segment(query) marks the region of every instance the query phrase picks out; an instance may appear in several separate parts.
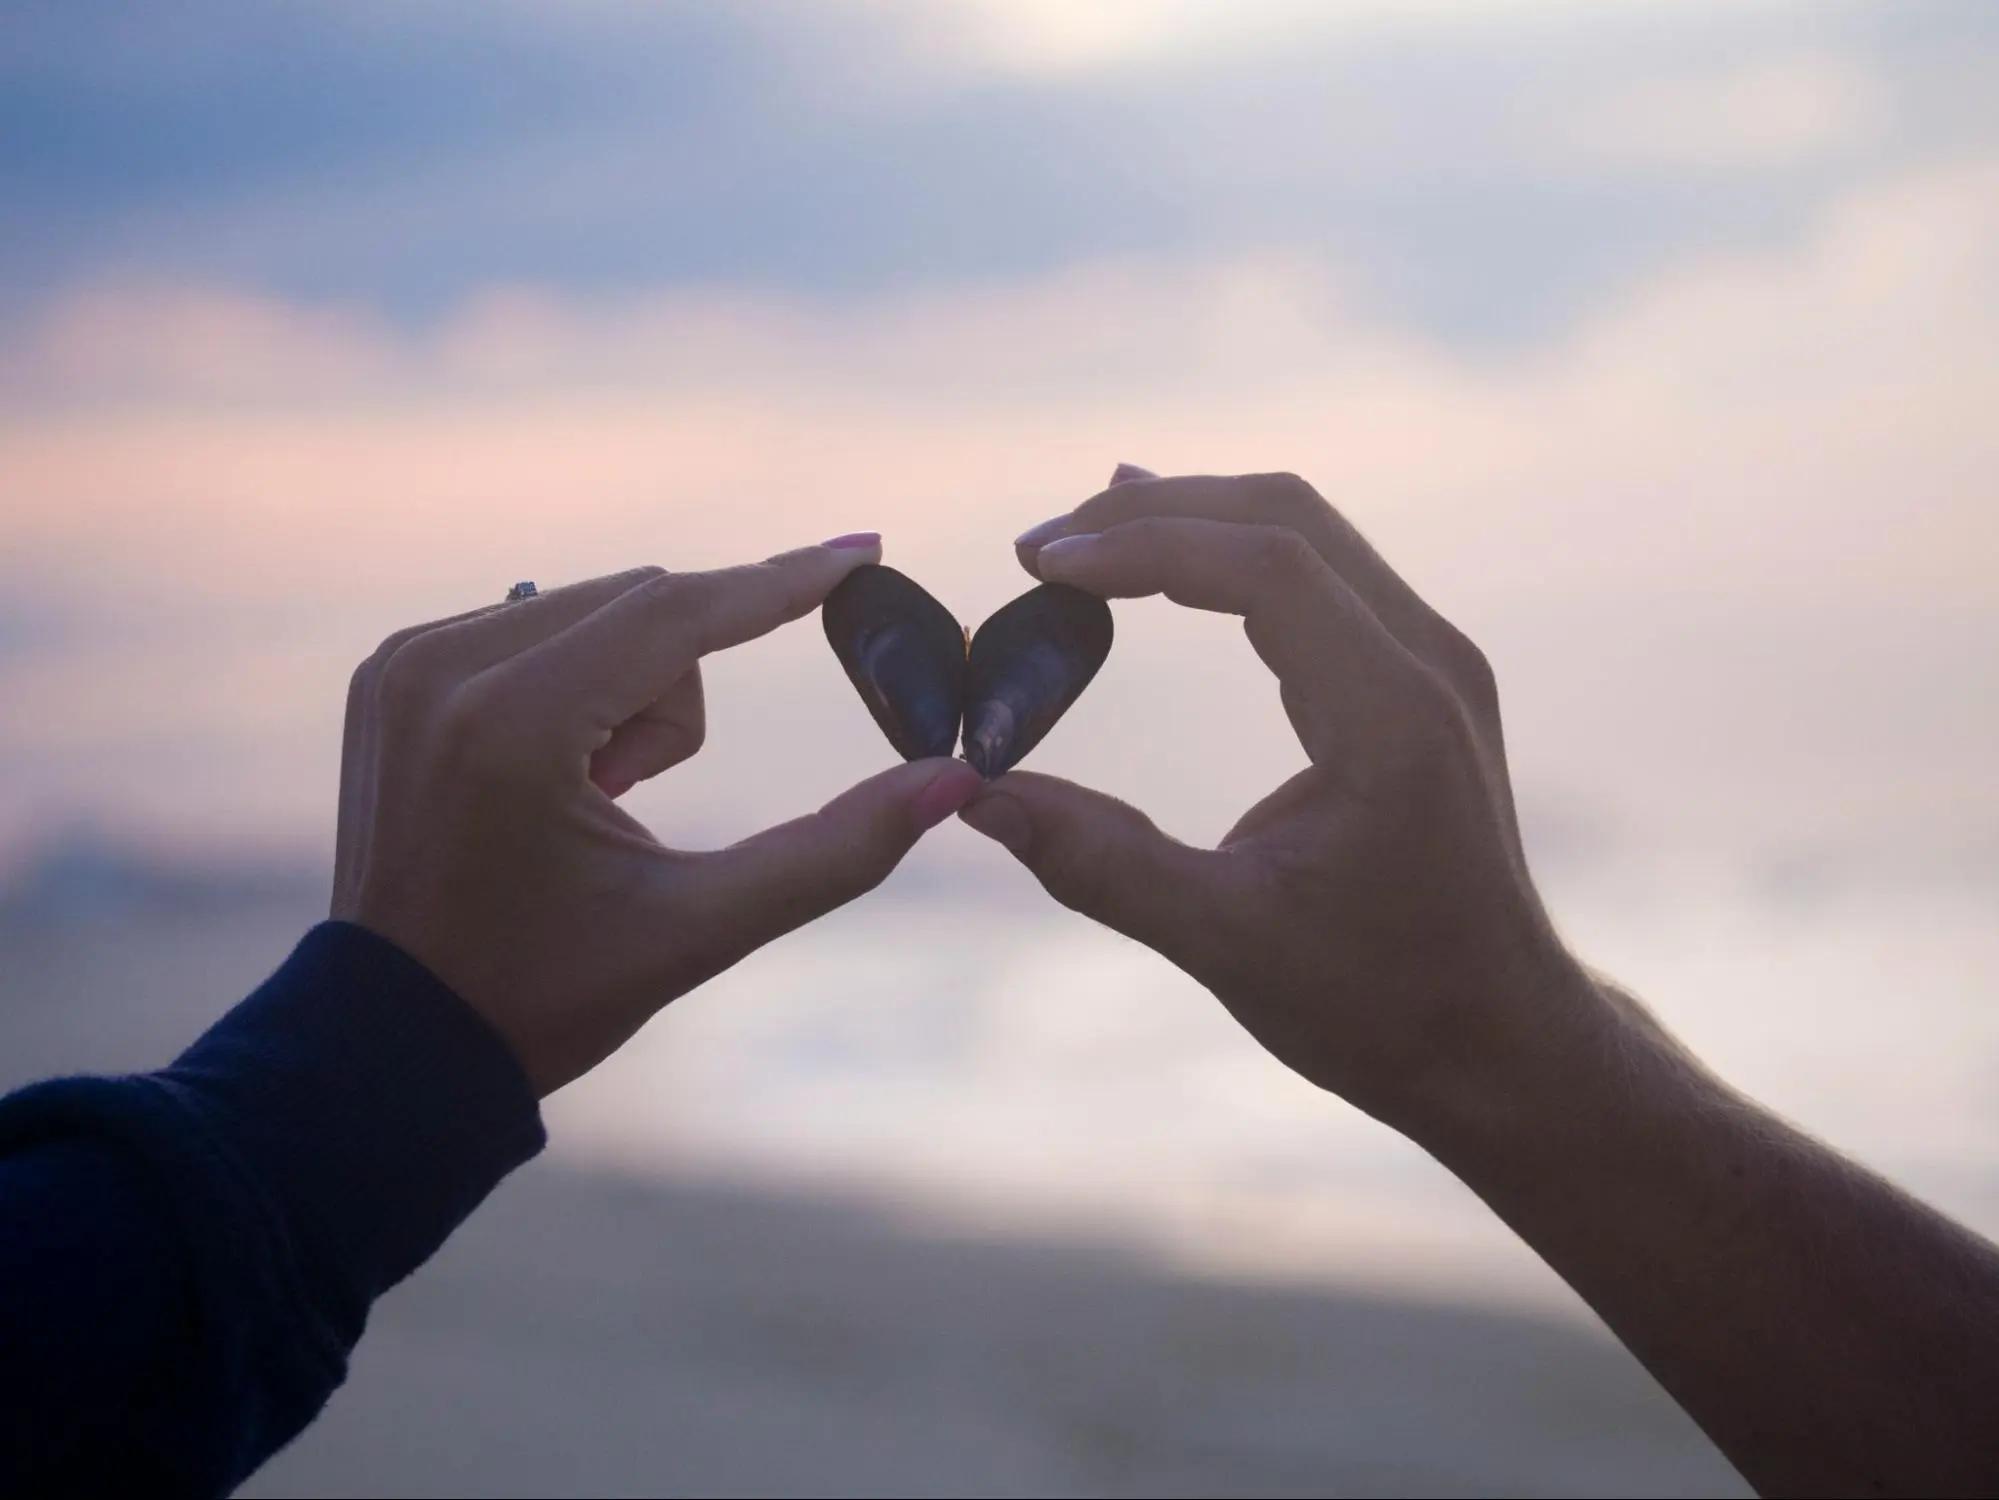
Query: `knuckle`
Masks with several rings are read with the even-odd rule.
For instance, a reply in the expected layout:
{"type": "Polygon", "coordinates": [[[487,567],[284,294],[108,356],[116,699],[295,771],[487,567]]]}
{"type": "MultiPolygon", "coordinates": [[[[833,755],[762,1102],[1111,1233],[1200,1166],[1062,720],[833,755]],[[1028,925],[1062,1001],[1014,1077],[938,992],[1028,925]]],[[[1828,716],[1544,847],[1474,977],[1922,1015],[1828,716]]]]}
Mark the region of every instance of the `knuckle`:
{"type": "Polygon", "coordinates": [[[680,620],[696,614],[701,610],[706,589],[703,581],[704,575],[671,572],[663,570],[651,571],[634,586],[633,593],[639,595],[639,603],[648,615],[667,620],[680,620]]]}
{"type": "Polygon", "coordinates": [[[365,658],[354,668],[349,680],[347,707],[350,715],[373,717],[390,702],[391,667],[402,653],[428,630],[427,626],[411,626],[392,632],[365,658]]]}
{"type": "Polygon", "coordinates": [[[664,569],[642,569],[635,587],[642,589],[648,602],[661,607],[675,607],[698,589],[699,575],[671,572],[664,569]]]}
{"type": "Polygon", "coordinates": [[[1156,516],[1142,516],[1108,529],[1102,534],[1114,556],[1133,562],[1152,563],[1175,556],[1173,522],[1167,518],[1156,516]]]}
{"type": "Polygon", "coordinates": [[[1436,672],[1426,668],[1415,673],[1407,700],[1406,730],[1398,759],[1410,779],[1430,788],[1458,781],[1477,760],[1478,735],[1463,698],[1436,672]]]}
{"type": "Polygon", "coordinates": [[[774,559],[757,565],[754,573],[742,581],[774,601],[778,612],[786,618],[796,617],[809,611],[818,601],[824,591],[814,571],[784,559],[774,559]]]}
{"type": "Polygon", "coordinates": [[[1125,482],[1112,485],[1085,500],[1074,509],[1073,518],[1079,530],[1097,529],[1138,519],[1148,513],[1148,507],[1158,504],[1157,497],[1149,493],[1144,485],[1125,482]]]}
{"type": "Polygon", "coordinates": [[[390,711],[405,712],[422,706],[435,696],[439,676],[436,651],[425,649],[422,635],[408,637],[392,648],[385,644],[386,655],[376,675],[379,698],[390,711]]]}
{"type": "Polygon", "coordinates": [[[500,694],[498,675],[482,674],[450,690],[439,703],[439,723],[444,732],[453,737],[476,736],[482,727],[499,719],[496,701],[500,694]]]}
{"type": "Polygon", "coordinates": [[[1305,524],[1317,518],[1327,509],[1326,503],[1311,484],[1295,473],[1286,471],[1250,476],[1249,483],[1253,492],[1275,514],[1289,524],[1305,524]]]}
{"type": "Polygon", "coordinates": [[[528,603],[545,608],[551,601],[593,599],[602,602],[617,597],[665,571],[656,565],[640,565],[544,590],[528,603]]]}
{"type": "Polygon", "coordinates": [[[1411,710],[1411,721],[1428,740],[1447,739],[1453,731],[1462,706],[1458,696],[1439,672],[1417,661],[1408,673],[1407,699],[1411,710]]]}
{"type": "Polygon", "coordinates": [[[681,724],[675,748],[678,757],[683,760],[692,757],[705,746],[707,735],[706,712],[697,712],[692,714],[681,724]]]}
{"type": "Polygon", "coordinates": [[[1269,525],[1255,528],[1255,535],[1250,545],[1250,560],[1255,571],[1274,582],[1294,580],[1307,572],[1318,560],[1316,552],[1301,534],[1285,526],[1269,525]]]}
{"type": "Polygon", "coordinates": [[[391,633],[356,668],[349,687],[358,690],[373,686],[379,682],[389,662],[403,647],[422,633],[422,626],[404,628],[391,633]]]}
{"type": "Polygon", "coordinates": [[[347,694],[347,702],[350,709],[358,710],[365,707],[370,701],[380,665],[375,654],[371,654],[357,665],[350,675],[347,694]]]}
{"type": "Polygon", "coordinates": [[[439,753],[458,773],[477,776],[499,768],[500,753],[509,741],[492,731],[503,718],[496,710],[497,680],[482,675],[451,690],[436,705],[432,734],[439,753]]]}
{"type": "Polygon", "coordinates": [[[1439,652],[1451,680],[1475,708],[1484,711],[1497,707],[1498,695],[1496,673],[1486,653],[1468,636],[1454,625],[1439,619],[1439,652]]]}
{"type": "Polygon", "coordinates": [[[386,664],[387,660],[411,641],[420,636],[429,627],[419,625],[404,627],[389,634],[377,647],[371,658],[379,664],[386,664]]]}
{"type": "MultiPolygon", "coordinates": [[[[589,582],[569,586],[574,589],[595,591],[605,599],[621,598],[635,590],[651,584],[668,575],[667,570],[657,565],[647,564],[626,569],[589,582]]],[[[559,589],[556,593],[567,592],[559,589]]]]}

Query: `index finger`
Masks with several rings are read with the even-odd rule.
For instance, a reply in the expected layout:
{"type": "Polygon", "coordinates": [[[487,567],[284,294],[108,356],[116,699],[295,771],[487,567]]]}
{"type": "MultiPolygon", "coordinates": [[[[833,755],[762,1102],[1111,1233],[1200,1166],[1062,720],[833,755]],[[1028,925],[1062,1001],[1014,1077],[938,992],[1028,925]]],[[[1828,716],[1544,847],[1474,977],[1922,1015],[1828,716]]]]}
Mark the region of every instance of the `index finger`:
{"type": "Polygon", "coordinates": [[[763,562],[710,571],[660,575],[629,589],[566,630],[492,669],[509,688],[581,714],[597,730],[613,729],[660,697],[704,655],[752,640],[817,608],[832,589],[856,568],[880,560],[879,538],[872,533],[782,553],[763,562]]]}
{"type": "Polygon", "coordinates": [[[1146,517],[1096,533],[1066,537],[1044,545],[1039,556],[1040,577],[1111,597],[1161,595],[1187,607],[1239,615],[1251,645],[1279,680],[1285,708],[1306,751],[1317,764],[1348,747],[1343,728],[1357,722],[1389,729],[1408,718],[1412,682],[1422,676],[1423,668],[1385,629],[1359,596],[1298,533],[1287,528],[1196,519],[1146,517]]]}
{"type": "Polygon", "coordinates": [[[1095,533],[1145,517],[1198,519],[1290,528],[1300,534],[1354,590],[1389,630],[1413,649],[1426,650],[1441,617],[1397,574],[1350,521],[1306,481],[1289,472],[1232,476],[1129,477],[1085,501],[1068,515],[1029,531],[1016,546],[1022,565],[1034,574],[1040,545],[1062,535],[1095,533]]]}

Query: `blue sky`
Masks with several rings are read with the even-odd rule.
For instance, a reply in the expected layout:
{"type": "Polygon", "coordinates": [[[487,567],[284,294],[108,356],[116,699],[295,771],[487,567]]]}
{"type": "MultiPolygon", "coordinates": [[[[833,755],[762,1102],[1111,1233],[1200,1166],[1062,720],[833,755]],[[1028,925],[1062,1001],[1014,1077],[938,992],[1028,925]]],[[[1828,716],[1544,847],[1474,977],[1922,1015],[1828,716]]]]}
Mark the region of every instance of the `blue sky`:
{"type": "MultiPolygon", "coordinates": [[[[1999,9],[1984,4],[1740,5],[1503,0],[717,5],[70,4],[0,12],[0,703],[35,706],[0,716],[0,853],[73,816],[209,839],[321,840],[345,673],[388,627],[487,597],[493,580],[730,561],[867,525],[974,619],[1019,587],[1006,539],[1093,490],[1119,459],[1184,470],[1295,468],[1312,478],[1501,663],[1520,775],[1549,848],[1683,835],[1784,845],[1927,828],[1936,842],[1999,828],[1994,487],[1999,484],[1999,9]]],[[[1296,752],[1226,631],[1145,613],[1052,757],[1155,806],[1167,825],[1213,833],[1296,752]],[[1216,704],[1186,735],[1218,769],[1197,776],[1121,730],[1193,678],[1216,704]]],[[[803,637],[744,654],[740,714],[832,737],[805,796],[873,768],[881,752],[803,637]]],[[[682,775],[722,837],[766,814],[783,748],[754,738],[682,775]]]]}
{"type": "Polygon", "coordinates": [[[1917,161],[1989,146],[1996,131],[1987,64],[1999,42],[1999,13],[1987,5],[1468,7],[1415,19],[1293,6],[1281,31],[1200,27],[1173,9],[1132,20],[1129,37],[1076,64],[1021,65],[965,7],[296,4],[142,7],[57,3],[10,6],[0,28],[0,185],[10,209],[0,242],[6,308],[14,317],[63,286],[116,275],[218,281],[304,299],[356,302],[420,323],[491,283],[529,283],[603,294],[669,285],[744,286],[833,300],[1031,275],[1111,255],[1293,252],[1359,266],[1380,306],[1438,336],[1470,344],[1534,341],[1678,257],[1798,236],[1828,197],[1917,161]],[[1695,87],[1701,79],[1792,67],[1801,56],[1829,79],[1845,68],[1868,81],[1871,128],[1805,127],[1732,150],[1726,138],[1656,151],[1603,138],[1606,103],[1633,89],[1695,87]]]}

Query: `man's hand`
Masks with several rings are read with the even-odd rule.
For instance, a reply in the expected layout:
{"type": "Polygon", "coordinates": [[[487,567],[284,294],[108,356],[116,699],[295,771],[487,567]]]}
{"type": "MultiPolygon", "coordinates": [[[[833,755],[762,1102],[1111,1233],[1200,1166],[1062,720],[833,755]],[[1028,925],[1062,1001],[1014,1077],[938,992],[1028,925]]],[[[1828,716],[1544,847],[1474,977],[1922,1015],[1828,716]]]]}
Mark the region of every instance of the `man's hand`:
{"type": "Polygon", "coordinates": [[[536,1091],[544,1096],[603,1060],[660,1008],[762,945],[878,885],[926,829],[958,810],[980,785],[975,772],[949,759],[908,763],[863,782],[821,809],[713,854],[669,851],[612,801],[617,795],[695,754],[705,737],[700,659],[809,613],[854,567],[880,559],[871,537],[797,550],[751,566],[679,575],[648,567],[395,633],[354,674],[347,707],[332,914],[394,941],[451,986],[509,1042],[536,1091]]]}
{"type": "Polygon", "coordinates": [[[1180,604],[1241,615],[1312,764],[1250,811],[1215,851],[1180,845],[1127,805],[1061,781],[1017,772],[999,780],[960,815],[1013,850],[1060,900],[1154,947],[1206,984],[1283,1061],[1416,1138],[1490,1204],[1602,1317],[1755,1485],[1769,1494],[1992,1494],[1999,1481],[1992,1392],[1999,1389],[1999,1250],[1759,1109],[1708,1073],[1634,1001],[1589,978],[1555,938],[1528,879],[1513,815],[1492,678],[1478,651],[1403,584],[1334,509],[1292,476],[1155,480],[1121,471],[1113,488],[1020,539],[1022,562],[1037,576],[1114,596],[1163,594],[1180,604]]]}
{"type": "Polygon", "coordinates": [[[1311,764],[1248,811],[1214,851],[1177,843],[1130,806],[1055,778],[1018,772],[1001,779],[960,815],[1010,848],[1059,900],[1156,949],[1205,984],[1272,1053],[1308,1078],[1404,1129],[1417,1129],[1426,1111],[1476,1107],[1505,1062],[1600,1001],[1552,931],[1528,877],[1513,811],[1492,674],[1478,649],[1409,588],[1342,517],[1303,481],[1287,474],[1229,478],[1129,478],[1023,537],[1018,552],[1029,573],[1110,597],[1162,595],[1184,606],[1241,615],[1251,646],[1276,676],[1285,710],[1311,764]]]}

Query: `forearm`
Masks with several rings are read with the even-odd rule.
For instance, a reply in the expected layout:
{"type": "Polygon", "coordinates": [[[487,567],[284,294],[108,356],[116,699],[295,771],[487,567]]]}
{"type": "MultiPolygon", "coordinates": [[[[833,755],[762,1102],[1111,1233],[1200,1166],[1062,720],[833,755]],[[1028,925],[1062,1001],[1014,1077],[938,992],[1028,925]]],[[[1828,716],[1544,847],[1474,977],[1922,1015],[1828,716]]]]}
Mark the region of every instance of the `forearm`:
{"type": "Polygon", "coordinates": [[[133,1077],[68,1079],[33,1087],[0,1102],[0,1388],[5,1393],[0,1492],[157,1489],[199,1494],[230,1489],[309,1421],[337,1384],[373,1299],[427,1256],[498,1180],[542,1143],[534,1099],[499,1039],[434,978],[387,944],[353,929],[329,926],[311,933],[280,971],[163,1072],[133,1077]]]}
{"type": "Polygon", "coordinates": [[[1544,1034],[1534,1060],[1460,1109],[1434,1112],[1418,1133],[1426,1145],[1508,1222],[1598,1313],[1755,1486],[1767,1493],[1992,1493],[1999,1479],[1999,1250],[1767,1113],[1708,1074],[1634,1003],[1604,986],[1563,1010],[1576,1020],[1554,1045],[1544,1034]]]}
{"type": "Polygon", "coordinates": [[[185,1257],[142,1167],[115,1144],[84,1135],[0,1152],[0,1398],[0,1493],[77,1492],[111,1476],[142,1488],[171,1488],[184,1474],[150,1467],[145,1443],[126,1446],[114,1469],[102,1465],[108,1421],[161,1409],[170,1383],[203,1378],[199,1358],[170,1369],[157,1352],[177,1342],[191,1351],[185,1257]]]}

